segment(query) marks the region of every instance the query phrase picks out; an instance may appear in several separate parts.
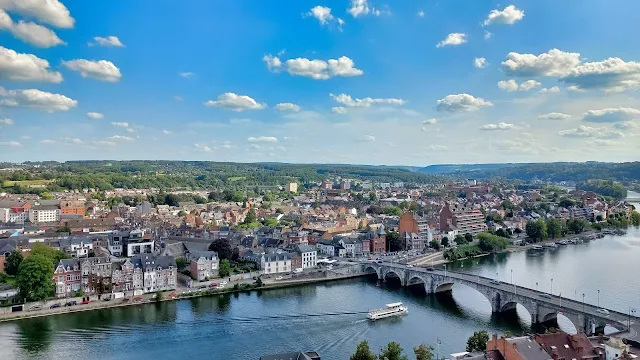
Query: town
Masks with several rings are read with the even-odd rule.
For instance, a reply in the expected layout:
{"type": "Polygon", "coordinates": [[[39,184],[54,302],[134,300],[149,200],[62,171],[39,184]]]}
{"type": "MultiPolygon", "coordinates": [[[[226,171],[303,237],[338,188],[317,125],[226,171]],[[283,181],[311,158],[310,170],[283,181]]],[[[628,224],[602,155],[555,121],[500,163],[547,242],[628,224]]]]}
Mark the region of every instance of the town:
{"type": "Polygon", "coordinates": [[[14,311],[42,311],[68,306],[85,306],[97,302],[136,302],[168,294],[172,298],[208,290],[223,290],[233,285],[236,289],[290,280],[329,276],[341,263],[383,260],[427,267],[463,258],[577,234],[617,230],[640,223],[640,216],[629,202],[587,190],[572,189],[561,184],[534,182],[519,187],[499,182],[451,179],[430,184],[374,182],[336,176],[317,182],[289,182],[278,185],[257,187],[252,193],[217,189],[167,192],[159,189],[79,189],[71,191],[28,193],[0,193],[0,261],[2,288],[0,300],[14,311]],[[41,301],[45,303],[23,306],[24,301],[41,301]]]}

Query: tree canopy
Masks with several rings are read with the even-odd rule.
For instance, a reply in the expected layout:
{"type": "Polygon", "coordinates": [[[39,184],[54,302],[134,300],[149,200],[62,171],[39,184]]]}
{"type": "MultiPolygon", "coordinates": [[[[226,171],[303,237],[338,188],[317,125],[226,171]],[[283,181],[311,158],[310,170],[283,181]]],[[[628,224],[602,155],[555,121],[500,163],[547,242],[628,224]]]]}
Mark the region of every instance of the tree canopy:
{"type": "Polygon", "coordinates": [[[53,267],[51,263],[51,259],[42,254],[32,254],[20,264],[16,280],[16,284],[19,288],[20,294],[25,300],[34,301],[43,300],[52,295],[53,291],[53,267]]]}
{"type": "Polygon", "coordinates": [[[215,251],[218,255],[219,259],[223,260],[226,259],[230,259],[232,255],[232,250],[228,239],[215,239],[209,246],[209,251],[215,251]]]}
{"type": "Polygon", "coordinates": [[[14,249],[5,259],[5,272],[9,275],[15,276],[17,274],[19,266],[24,259],[22,252],[18,249],[14,249]]]}
{"type": "Polygon", "coordinates": [[[476,331],[472,336],[468,338],[467,343],[466,350],[467,352],[482,351],[486,350],[489,339],[489,334],[485,329],[480,331],[476,331]]]}

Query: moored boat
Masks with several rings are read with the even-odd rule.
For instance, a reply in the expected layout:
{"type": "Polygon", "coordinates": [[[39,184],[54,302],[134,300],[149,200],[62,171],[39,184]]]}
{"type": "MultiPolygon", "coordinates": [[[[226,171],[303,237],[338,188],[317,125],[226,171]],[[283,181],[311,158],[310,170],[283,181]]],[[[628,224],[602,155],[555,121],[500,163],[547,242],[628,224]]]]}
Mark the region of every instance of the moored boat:
{"type": "Polygon", "coordinates": [[[367,315],[368,319],[372,320],[376,320],[389,317],[396,316],[400,316],[408,314],[408,307],[401,302],[386,304],[384,308],[370,310],[367,315]]]}

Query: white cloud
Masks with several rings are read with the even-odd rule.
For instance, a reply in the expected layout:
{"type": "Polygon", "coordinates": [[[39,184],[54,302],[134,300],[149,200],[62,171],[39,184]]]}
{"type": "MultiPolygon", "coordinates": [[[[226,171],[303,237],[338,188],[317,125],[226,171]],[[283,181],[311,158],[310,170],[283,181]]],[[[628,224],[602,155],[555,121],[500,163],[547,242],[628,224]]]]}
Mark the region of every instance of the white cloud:
{"type": "Polygon", "coordinates": [[[245,95],[238,95],[234,93],[228,92],[218,96],[218,100],[210,100],[204,103],[205,106],[214,107],[219,107],[239,112],[247,110],[259,110],[264,109],[267,105],[258,103],[257,101],[250,97],[245,95]]]}
{"type": "Polygon", "coordinates": [[[529,91],[536,87],[538,87],[542,84],[540,82],[533,80],[529,80],[522,83],[518,85],[516,81],[511,79],[506,81],[499,81],[498,86],[499,88],[508,92],[521,91],[529,91]]]}
{"type": "Polygon", "coordinates": [[[539,55],[529,54],[521,54],[514,52],[509,53],[506,60],[502,62],[502,68],[507,75],[514,76],[528,77],[541,76],[561,76],[569,74],[580,62],[580,54],[564,52],[557,49],[553,49],[548,52],[539,55]]]}
{"type": "Polygon", "coordinates": [[[484,21],[483,25],[488,26],[486,25],[505,24],[510,25],[522,19],[525,15],[524,11],[517,9],[514,5],[510,5],[503,9],[505,10],[500,11],[496,9],[492,10],[488,16],[488,18],[484,21]]]}
{"type": "Polygon", "coordinates": [[[114,36],[109,36],[105,37],[95,37],[93,38],[95,42],[96,43],[93,43],[89,42],[88,45],[91,46],[97,45],[107,47],[124,47],[124,44],[120,41],[118,37],[114,36]]]}
{"type": "Polygon", "coordinates": [[[297,105],[292,103],[280,103],[275,106],[275,107],[277,110],[284,111],[292,111],[296,112],[300,110],[300,106],[297,105]]]}
{"type": "Polygon", "coordinates": [[[101,60],[97,61],[82,59],[75,59],[77,60],[63,61],[63,64],[70,69],[79,72],[83,78],[91,78],[102,81],[112,82],[116,82],[120,80],[122,76],[120,69],[111,62],[106,60],[101,60]]]}
{"type": "Polygon", "coordinates": [[[501,122],[497,124],[488,124],[480,126],[480,130],[491,131],[512,130],[515,126],[512,124],[507,123],[503,122],[501,122]]]}
{"type": "Polygon", "coordinates": [[[173,99],[177,101],[183,101],[184,99],[180,96],[174,96],[173,99]]]}
{"type": "Polygon", "coordinates": [[[115,136],[107,137],[106,140],[115,141],[134,141],[134,139],[130,137],[126,136],[118,135],[113,135],[115,136]]]}
{"type": "Polygon", "coordinates": [[[13,25],[10,30],[15,37],[31,45],[42,48],[48,48],[53,46],[67,44],[59,38],[54,31],[43,26],[32,22],[26,22],[21,19],[18,23],[13,25]]]}
{"type": "Polygon", "coordinates": [[[351,6],[346,11],[355,18],[356,18],[362,15],[366,15],[370,13],[370,12],[375,15],[380,15],[380,11],[373,8],[369,8],[368,0],[351,0],[351,6]]]}
{"type": "Polygon", "coordinates": [[[268,136],[261,136],[257,137],[248,137],[246,141],[256,143],[261,142],[272,142],[270,143],[278,142],[278,140],[276,137],[268,136]]]}
{"type": "Polygon", "coordinates": [[[338,30],[342,32],[343,26],[345,23],[345,21],[341,18],[337,18],[338,30]]]}
{"type": "MultiPolygon", "coordinates": [[[[305,58],[288,59],[284,64],[289,74],[308,77],[319,80],[325,80],[337,76],[348,77],[361,75],[365,72],[356,68],[353,60],[345,56],[343,56],[338,59],[330,59],[327,61],[316,59],[312,60],[305,58]]],[[[270,71],[277,72],[283,68],[283,63],[279,58],[271,55],[266,55],[262,58],[270,71]]]]}
{"type": "Polygon", "coordinates": [[[116,146],[117,144],[116,142],[105,140],[97,140],[99,141],[94,141],[93,145],[104,146],[116,146]]]}
{"type": "Polygon", "coordinates": [[[578,128],[559,131],[558,135],[565,137],[580,138],[619,138],[624,137],[624,133],[614,130],[609,130],[604,128],[600,128],[592,127],[584,125],[580,125],[578,128]]]}
{"type": "Polygon", "coordinates": [[[65,137],[67,138],[63,138],[64,142],[68,144],[75,144],[80,145],[85,143],[81,140],[81,139],[73,137],[65,137]]]}
{"type": "Polygon", "coordinates": [[[163,134],[168,135],[172,134],[172,132],[168,130],[164,129],[166,130],[163,130],[163,134]]]}
{"type": "Polygon", "coordinates": [[[213,151],[209,146],[200,144],[194,144],[195,147],[200,151],[209,153],[213,151]]]}
{"type": "Polygon", "coordinates": [[[449,148],[443,145],[437,144],[433,144],[428,146],[427,145],[426,149],[432,151],[444,151],[448,149],[449,148]]]}
{"type": "Polygon", "coordinates": [[[566,114],[557,112],[550,112],[552,113],[542,114],[537,117],[540,120],[565,120],[571,118],[571,115],[566,114]]]}
{"type": "Polygon", "coordinates": [[[605,139],[593,139],[589,141],[588,142],[589,146],[612,146],[620,143],[617,141],[605,139]]]}
{"type": "Polygon", "coordinates": [[[11,107],[22,107],[33,108],[49,112],[60,111],[66,111],[77,106],[77,101],[60,94],[55,94],[35,89],[13,90],[6,90],[0,86],[0,97],[4,98],[0,101],[0,105],[11,107]]]}
{"type": "Polygon", "coordinates": [[[372,142],[376,140],[376,139],[374,136],[370,135],[362,135],[356,140],[359,142],[372,142]]]}
{"type": "Polygon", "coordinates": [[[134,133],[136,130],[130,127],[129,127],[125,129],[127,130],[125,131],[132,133],[134,133]]]}
{"type": "Polygon", "coordinates": [[[194,74],[196,73],[190,72],[182,72],[178,74],[180,76],[184,78],[190,78],[196,75],[194,74]]]}
{"type": "Polygon", "coordinates": [[[639,127],[639,125],[637,122],[631,121],[623,121],[613,125],[614,128],[621,130],[625,130],[639,127]]]}
{"type": "Polygon", "coordinates": [[[483,57],[479,57],[481,58],[475,58],[473,63],[476,68],[484,68],[487,64],[486,59],[483,57]]]}
{"type": "Polygon", "coordinates": [[[467,112],[476,111],[483,107],[490,107],[494,105],[492,103],[481,98],[477,98],[468,94],[464,93],[462,94],[448,95],[444,98],[437,101],[437,111],[458,112],[467,112]]]}
{"type": "Polygon", "coordinates": [[[437,124],[437,119],[433,118],[432,118],[425,120],[421,123],[424,125],[432,125],[437,124]]]}
{"type": "Polygon", "coordinates": [[[422,17],[426,16],[425,15],[424,11],[421,10],[417,12],[417,16],[422,18],[422,17]]]}
{"type": "Polygon", "coordinates": [[[485,40],[489,39],[494,35],[490,32],[485,30],[484,38],[485,40]]]}
{"type": "Polygon", "coordinates": [[[573,68],[559,80],[582,90],[595,89],[602,90],[606,92],[619,92],[631,89],[636,89],[640,88],[640,62],[626,62],[619,58],[609,58],[600,62],[592,62],[584,63],[573,68]]]}
{"type": "Polygon", "coordinates": [[[543,88],[538,91],[538,93],[543,94],[551,93],[555,93],[560,92],[560,88],[558,86],[554,86],[550,88],[543,88]]]}
{"type": "Polygon", "coordinates": [[[58,0],[0,0],[0,8],[8,11],[12,11],[26,17],[33,17],[37,19],[41,22],[61,28],[73,28],[75,21],[73,17],[71,17],[69,10],[58,0]]]}
{"type": "Polygon", "coordinates": [[[590,110],[584,113],[583,117],[583,121],[588,122],[594,122],[607,123],[627,121],[634,119],[640,119],[640,110],[633,108],[626,108],[621,107],[617,108],[609,108],[598,110],[590,110]]]}
{"type": "Polygon", "coordinates": [[[19,53],[13,50],[0,46],[0,79],[15,81],[33,81],[59,83],[64,79],[59,72],[50,71],[50,66],[48,61],[37,57],[31,54],[19,53]]]}
{"type": "Polygon", "coordinates": [[[460,45],[467,42],[467,35],[464,33],[450,33],[446,38],[446,39],[437,44],[436,47],[440,48],[446,46],[455,46],[460,45]]]}
{"type": "Polygon", "coordinates": [[[7,142],[0,142],[0,146],[18,147],[22,146],[19,142],[15,141],[9,141],[7,142]]]}
{"type": "Polygon", "coordinates": [[[310,16],[315,18],[319,21],[321,25],[325,25],[327,24],[334,19],[333,15],[331,13],[331,8],[318,5],[314,7],[306,14],[306,16],[310,16]]]}
{"type": "Polygon", "coordinates": [[[89,112],[86,114],[88,118],[93,119],[100,119],[104,118],[104,115],[102,113],[94,112],[89,112]]]}
{"type": "Polygon", "coordinates": [[[349,110],[345,107],[332,107],[332,112],[338,114],[346,114],[348,111],[349,110]]]}
{"type": "Polygon", "coordinates": [[[377,104],[398,105],[402,105],[406,103],[406,101],[402,99],[394,98],[372,98],[368,97],[361,99],[357,98],[353,99],[348,95],[343,93],[338,95],[330,94],[331,97],[337,102],[348,107],[369,107],[372,105],[377,104]]]}
{"type": "Polygon", "coordinates": [[[13,125],[14,123],[14,121],[12,119],[8,118],[3,118],[5,119],[0,119],[0,125],[13,125]]]}
{"type": "Polygon", "coordinates": [[[112,122],[111,125],[118,127],[127,128],[129,127],[129,123],[127,122],[112,122]]]}
{"type": "Polygon", "coordinates": [[[584,90],[578,87],[579,86],[572,85],[567,88],[568,91],[577,92],[584,92],[587,90],[584,90]]]}
{"type": "Polygon", "coordinates": [[[44,139],[39,142],[42,144],[49,145],[53,144],[56,144],[56,141],[47,139],[44,139]]]}

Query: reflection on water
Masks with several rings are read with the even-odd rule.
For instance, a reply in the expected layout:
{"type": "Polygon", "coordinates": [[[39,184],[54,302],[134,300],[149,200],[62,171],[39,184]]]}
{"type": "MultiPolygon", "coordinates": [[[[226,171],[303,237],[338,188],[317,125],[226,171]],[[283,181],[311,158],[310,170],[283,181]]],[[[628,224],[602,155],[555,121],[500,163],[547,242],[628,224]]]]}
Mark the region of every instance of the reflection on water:
{"type": "MultiPolygon", "coordinates": [[[[328,283],[229,295],[221,295],[152,304],[79,313],[0,324],[0,359],[98,359],[139,360],[142,345],[146,358],[157,360],[184,358],[199,359],[255,359],[267,352],[271,353],[312,349],[331,359],[343,359],[353,352],[358,342],[367,339],[373,349],[379,349],[390,341],[398,341],[406,350],[421,343],[435,344],[437,338],[441,338],[440,355],[464,350],[467,338],[475,331],[483,329],[501,333],[507,330],[515,335],[531,331],[530,314],[520,305],[512,312],[492,314],[490,302],[472,287],[454,284],[452,292],[426,296],[423,286],[401,287],[397,278],[379,284],[376,276],[367,277],[328,283]],[[372,323],[366,320],[363,311],[401,300],[409,306],[409,314],[401,318],[387,319],[372,323]]],[[[511,254],[500,254],[461,261],[447,266],[450,270],[467,272],[510,282],[512,277],[517,285],[550,291],[553,277],[553,293],[575,298],[584,293],[586,302],[596,303],[599,288],[601,306],[624,311],[630,306],[640,308],[637,290],[640,286],[639,269],[640,247],[631,245],[640,239],[640,229],[630,229],[626,237],[608,237],[588,243],[546,251],[537,256],[530,256],[524,251],[511,254]]],[[[576,329],[567,318],[558,315],[557,324],[543,324],[572,332],[576,329]]],[[[542,326],[534,331],[547,330],[542,326]]]]}

